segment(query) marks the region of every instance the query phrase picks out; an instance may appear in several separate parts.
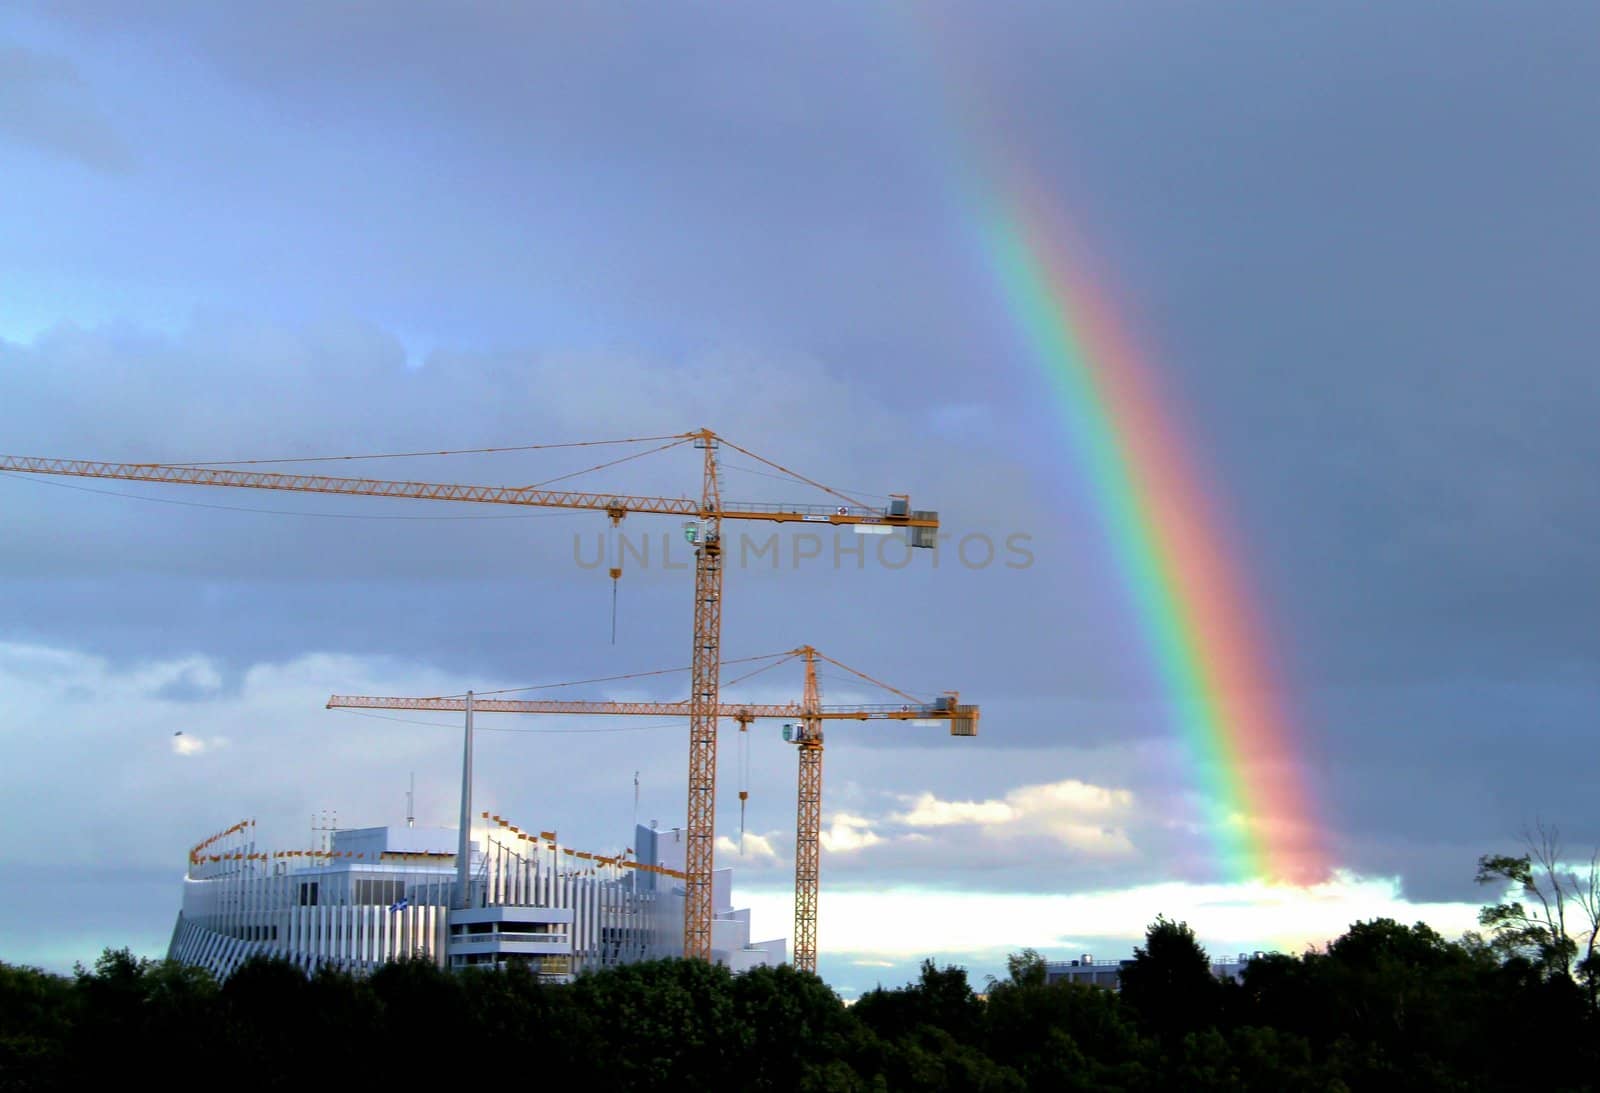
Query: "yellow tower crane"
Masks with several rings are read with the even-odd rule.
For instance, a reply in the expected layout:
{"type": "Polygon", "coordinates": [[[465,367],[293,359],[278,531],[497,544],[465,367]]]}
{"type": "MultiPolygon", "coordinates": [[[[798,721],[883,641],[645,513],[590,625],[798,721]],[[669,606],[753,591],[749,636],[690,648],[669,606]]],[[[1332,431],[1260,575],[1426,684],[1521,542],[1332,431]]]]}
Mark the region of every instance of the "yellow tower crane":
{"type": "MultiPolygon", "coordinates": [[[[805,682],[802,703],[718,703],[714,716],[738,721],[742,729],[757,718],[777,718],[787,720],[785,738],[797,745],[799,770],[796,827],[794,918],[794,967],[809,972],[816,971],[816,932],[819,900],[822,782],[823,722],[881,720],[948,723],[953,736],[977,736],[980,708],[960,703],[958,692],[946,692],[930,703],[883,683],[804,645],[768,667],[799,656],[805,663],[805,682]],[[901,697],[905,702],[822,706],[816,669],[820,659],[901,697]]],[[[493,713],[686,717],[690,713],[691,702],[495,699],[475,695],[417,698],[332,695],[326,708],[406,710],[493,713]]]]}
{"type": "MultiPolygon", "coordinates": [[[[683,434],[594,442],[585,445],[664,441],[661,446],[588,469],[594,470],[689,443],[703,452],[700,499],[547,490],[539,486],[480,486],[231,469],[242,464],[312,462],[306,459],[228,461],[229,466],[194,463],[125,463],[0,455],[0,472],[111,479],[144,482],[600,511],[616,523],[631,513],[674,515],[694,521],[687,532],[696,552],[690,696],[686,709],[690,728],[686,833],[686,892],[684,953],[689,957],[710,960],[713,911],[714,812],[723,570],[723,520],[862,527],[877,530],[905,529],[912,549],[937,546],[938,513],[911,509],[906,495],[890,495],[887,506],[869,506],[762,457],[704,428],[683,434]],[[835,505],[723,502],[716,452],[723,444],[799,482],[824,491],[842,503],[835,505]]],[[[407,452],[393,456],[449,455],[461,452],[407,452]]],[[[528,445],[525,449],[581,445],[528,445]]],[[[323,459],[377,458],[338,456],[323,459]]],[[[516,449],[476,449],[480,452],[516,449]]]]}

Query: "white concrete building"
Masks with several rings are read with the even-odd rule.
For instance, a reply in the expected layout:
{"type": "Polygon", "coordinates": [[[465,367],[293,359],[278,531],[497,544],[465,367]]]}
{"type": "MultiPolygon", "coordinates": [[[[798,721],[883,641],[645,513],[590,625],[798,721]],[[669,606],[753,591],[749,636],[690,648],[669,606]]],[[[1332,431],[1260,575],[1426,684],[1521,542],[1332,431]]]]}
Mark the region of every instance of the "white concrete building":
{"type": "MultiPolygon", "coordinates": [[[[253,823],[242,823],[194,848],[185,878],[183,902],[168,951],[171,958],[206,967],[223,979],[253,954],[283,957],[310,971],[325,964],[362,974],[401,956],[420,956],[450,967],[525,965],[544,978],[560,982],[585,969],[682,954],[684,904],[682,831],[635,830],[638,855],[603,856],[562,847],[552,832],[524,833],[498,819],[481,841],[472,841],[468,891],[458,896],[456,829],[383,827],[332,832],[327,846],[317,851],[263,851],[255,847],[253,823]]],[[[782,939],[751,945],[749,912],[731,905],[731,870],[716,871],[713,958],[735,970],[782,962],[787,946],[782,939]]]]}
{"type": "MultiPolygon", "coordinates": [[[[787,960],[787,940],[782,938],[752,943],[750,911],[732,906],[732,869],[722,868],[713,871],[712,957],[714,962],[727,965],[735,973],[752,967],[781,964],[787,960]]],[[[680,828],[660,830],[638,826],[635,831],[635,845],[640,863],[666,870],[665,874],[642,871],[635,876],[643,891],[655,891],[661,876],[671,880],[673,874],[682,874],[686,863],[686,832],[680,828]]],[[[677,889],[681,896],[681,884],[677,889]]]]}

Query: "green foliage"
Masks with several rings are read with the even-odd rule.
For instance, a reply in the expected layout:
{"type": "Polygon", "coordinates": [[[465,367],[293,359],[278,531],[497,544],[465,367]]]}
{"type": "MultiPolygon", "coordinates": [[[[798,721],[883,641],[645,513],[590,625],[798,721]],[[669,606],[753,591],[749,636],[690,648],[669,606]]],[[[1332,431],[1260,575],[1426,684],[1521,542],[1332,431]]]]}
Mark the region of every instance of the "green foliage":
{"type": "Polygon", "coordinates": [[[1007,959],[1008,983],[1014,986],[1044,986],[1047,980],[1047,972],[1045,958],[1033,948],[1025,948],[1021,952],[1009,955],[1007,959]]]}
{"type": "Polygon", "coordinates": [[[1232,1031],[1228,1039],[1238,1089],[1293,1093],[1344,1093],[1345,1083],[1314,1065],[1311,1044],[1305,1038],[1275,1028],[1245,1026],[1232,1031]]]}
{"type": "Polygon", "coordinates": [[[604,1088],[651,1090],[728,1087],[738,1079],[734,1064],[741,1046],[735,1015],[731,977],[727,969],[697,961],[669,960],[629,965],[582,977],[572,987],[576,1008],[598,1019],[590,1063],[604,1088]]]}
{"type": "Polygon", "coordinates": [[[861,996],[851,1014],[881,1041],[870,1066],[892,1089],[998,1091],[1024,1088],[1019,1075],[1009,1068],[998,1066],[978,1048],[985,1007],[970,986],[965,969],[955,966],[938,967],[932,960],[924,960],[916,983],[892,990],[878,989],[861,996]]]}
{"type": "Polygon", "coordinates": [[[1600,1011],[1600,848],[1593,850],[1585,867],[1568,862],[1557,827],[1540,822],[1523,832],[1523,855],[1485,855],[1478,860],[1477,883],[1498,885],[1506,895],[1500,902],[1483,907],[1478,922],[1490,931],[1489,947],[1504,958],[1524,958],[1548,978],[1575,979],[1582,984],[1590,1009],[1600,1011]]]}
{"type": "Polygon", "coordinates": [[[982,1006],[968,981],[965,969],[957,966],[938,967],[931,959],[922,963],[918,983],[892,990],[876,989],[863,995],[853,1007],[855,1016],[881,1037],[892,1040],[910,1036],[924,1027],[940,1030],[963,1042],[971,1042],[981,1022],[982,1006]]]}
{"type": "Polygon", "coordinates": [[[1531,856],[1525,853],[1519,856],[1485,855],[1479,859],[1476,881],[1480,884],[1498,883],[1521,893],[1523,898],[1539,905],[1534,909],[1520,900],[1506,900],[1481,908],[1478,923],[1490,931],[1491,946],[1503,955],[1525,957],[1551,975],[1565,975],[1578,953],[1577,943],[1565,933],[1564,926],[1552,912],[1550,897],[1542,888],[1543,881],[1536,872],[1531,856]]]}
{"type": "Polygon", "coordinates": [[[741,1071],[740,1088],[748,1090],[794,1090],[855,1088],[844,1079],[853,1072],[841,1060],[863,1053],[864,1036],[837,996],[817,977],[785,965],[775,968],[756,968],[732,979],[733,1004],[742,1028],[741,1045],[748,1059],[741,1071]]]}
{"type": "Polygon", "coordinates": [[[0,1088],[23,1090],[57,1088],[63,1067],[64,1049],[71,1025],[72,984],[69,980],[32,968],[0,965],[0,1088]]]}
{"type": "Polygon", "coordinates": [[[1354,924],[1345,935],[1330,945],[1325,958],[1317,963],[1318,985],[1329,1006],[1325,1017],[1354,1041],[1379,1047],[1385,1056],[1415,1071],[1443,1053],[1458,1055],[1473,1048],[1462,1041],[1463,1019],[1476,1004],[1490,1001],[1481,996],[1486,984],[1477,973],[1486,969],[1459,945],[1448,942],[1424,923],[1406,927],[1388,918],[1354,924]]]}
{"type": "Polygon", "coordinates": [[[580,1076],[586,1092],[710,1089],[823,1093],[1224,1090],[1344,1093],[1351,1090],[1593,1090],[1600,1075],[1600,1023],[1582,986],[1529,956],[1475,937],[1449,942],[1428,927],[1379,919],[1356,924],[1323,952],[1257,958],[1236,985],[1217,983],[1189,926],[1160,917],[1123,973],[1122,993],[1075,984],[1050,984],[1044,958],[1029,949],[1010,956],[1005,980],[989,980],[986,999],[974,994],[964,969],[924,961],[915,983],[870,992],[848,1008],[820,979],[785,966],[737,974],[696,962],[666,960],[593,972],[566,986],[547,985],[522,969],[449,974],[427,961],[397,961],[364,978],[324,969],[311,976],[283,961],[253,960],[219,986],[200,970],[111,950],[69,978],[0,964],[0,1090],[73,1090],[126,1082],[130,1066],[157,1075],[223,1075],[232,1089],[415,1085],[447,1081],[455,1050],[475,1074],[511,1069],[530,1059],[551,1074],[580,1076]]]}
{"type": "Polygon", "coordinates": [[[1132,962],[1122,968],[1120,976],[1122,998],[1138,1015],[1144,1027],[1170,1047],[1188,1034],[1214,1026],[1221,1005],[1221,987],[1211,973],[1209,956],[1199,944],[1190,926],[1160,916],[1147,930],[1145,945],[1136,948],[1132,962]]]}
{"type": "Polygon", "coordinates": [[[990,1057],[1020,1073],[1029,1090],[1138,1089],[1144,1082],[1144,1071],[1154,1051],[1143,1041],[1116,993],[1079,984],[1046,985],[1042,963],[1037,974],[1018,975],[991,988],[984,1014],[984,1042],[990,1057]]]}

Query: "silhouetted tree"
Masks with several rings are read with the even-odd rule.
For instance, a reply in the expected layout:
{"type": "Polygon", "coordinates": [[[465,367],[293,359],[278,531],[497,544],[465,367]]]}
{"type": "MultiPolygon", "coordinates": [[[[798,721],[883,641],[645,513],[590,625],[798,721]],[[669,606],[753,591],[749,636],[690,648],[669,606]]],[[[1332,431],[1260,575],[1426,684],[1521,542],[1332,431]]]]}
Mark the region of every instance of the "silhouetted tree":
{"type": "Polygon", "coordinates": [[[1326,1029],[1325,1000],[1314,971],[1314,962],[1320,958],[1316,953],[1302,958],[1276,953],[1268,953],[1256,957],[1243,966],[1237,987],[1224,991],[1224,1006],[1228,1024],[1235,1026],[1269,1026],[1306,1036],[1313,1036],[1326,1029]]]}
{"type": "Polygon", "coordinates": [[[294,964],[262,959],[245,963],[220,988],[203,971],[111,950],[70,978],[0,964],[0,1090],[75,1090],[128,1082],[131,1073],[225,1076],[230,1089],[425,1086],[446,1082],[458,1060],[473,1068],[474,1078],[536,1059],[553,1074],[576,1075],[588,1093],[696,1088],[811,1093],[874,1093],[892,1090],[1010,1093],[1091,1090],[1256,1090],[1269,1091],[1595,1089],[1600,1071],[1600,1021],[1571,977],[1550,972],[1538,950],[1475,939],[1448,941],[1428,927],[1380,919],[1355,924],[1323,952],[1257,958],[1234,987],[1218,984],[1189,926],[1160,917],[1123,971],[1123,993],[1070,984],[1049,985],[1043,957],[1028,949],[1008,957],[1006,979],[989,981],[986,1000],[974,995],[964,969],[924,962],[914,983],[869,992],[849,1009],[817,977],[780,966],[737,975],[696,961],[668,960],[585,973],[572,985],[548,985],[521,968],[450,973],[427,961],[397,961],[364,978],[324,968],[309,978],[294,964]]]}
{"type": "Polygon", "coordinates": [[[73,993],[75,1014],[68,1048],[69,1072],[86,1081],[108,1080],[117,1070],[112,1060],[136,1053],[145,1037],[144,976],[150,961],[134,956],[128,948],[105,950],[96,960],[92,971],[75,965],[73,993]]]}
{"type": "Polygon", "coordinates": [[[984,1048],[994,1061],[1017,1071],[1031,1091],[1141,1088],[1146,1084],[1149,1050],[1125,1015],[1120,999],[1114,992],[1079,984],[1047,985],[1044,962],[1035,952],[1027,950],[1008,958],[1008,979],[991,983],[984,1014],[984,1048]]]}
{"type": "Polygon", "coordinates": [[[745,1090],[799,1090],[811,1088],[840,1088],[852,1066],[845,1060],[859,1059],[863,1053],[859,1024],[853,1021],[838,996],[817,976],[785,966],[755,968],[733,978],[730,987],[740,1041],[745,1058],[738,1087],[745,1090]]]}
{"type": "Polygon", "coordinates": [[[1585,986],[1592,1008],[1600,994],[1600,848],[1591,855],[1585,867],[1564,863],[1559,829],[1541,822],[1523,834],[1525,850],[1522,855],[1482,855],[1475,878],[1479,884],[1496,884],[1521,898],[1507,899],[1481,909],[1478,922],[1491,931],[1489,944],[1506,956],[1523,956],[1551,975],[1570,977],[1575,970],[1585,986]]]}
{"type": "MultiPolygon", "coordinates": [[[[1031,948],[1025,948],[1019,952],[1007,955],[1008,982],[1014,986],[1044,986],[1047,981],[1047,971],[1046,962],[1041,954],[1031,948]]],[[[991,988],[996,983],[991,979],[991,988]]]]}
{"type": "Polygon", "coordinates": [[[37,969],[0,964],[0,1089],[54,1089],[60,1080],[72,1017],[72,986],[69,980],[37,969]]]}
{"type": "Polygon", "coordinates": [[[1144,946],[1135,948],[1133,960],[1120,970],[1121,997],[1138,1015],[1143,1024],[1169,1048],[1189,1033],[1212,1027],[1216,1023],[1221,997],[1221,988],[1211,972],[1209,955],[1199,944],[1187,923],[1174,922],[1161,915],[1147,930],[1144,946]]]}
{"type": "Polygon", "coordinates": [[[249,959],[232,973],[223,984],[219,995],[227,1013],[227,1054],[233,1060],[241,1081],[254,1088],[283,1088],[288,1076],[282,1073],[281,1060],[299,1056],[307,1066],[323,1073],[339,1056],[324,1030],[307,1022],[312,987],[305,971],[285,959],[260,956],[249,959]],[[307,1035],[313,1027],[316,1035],[307,1035]]]}
{"type": "Polygon", "coordinates": [[[462,1017],[472,1036],[493,1043],[515,1058],[533,1053],[554,1071],[580,1063],[579,1047],[591,1038],[570,1001],[570,990],[542,982],[523,965],[512,965],[503,971],[471,970],[461,975],[466,1010],[462,1017]]]}
{"type": "Polygon", "coordinates": [[[959,1042],[969,1043],[976,1039],[981,1019],[981,1005],[971,987],[965,969],[958,966],[939,967],[930,958],[922,963],[918,981],[903,988],[888,990],[879,988],[861,995],[853,1008],[854,1014],[880,1036],[890,1040],[911,1034],[922,1026],[940,1029],[959,1042]]]}
{"type": "Polygon", "coordinates": [[[431,959],[419,956],[383,964],[366,980],[379,1011],[382,1033],[378,1055],[391,1060],[406,1060],[400,1066],[402,1079],[406,1065],[416,1068],[423,1062],[416,1054],[419,1044],[437,1045],[439,1049],[468,1042],[473,1032],[467,1001],[468,979],[441,968],[431,959]]]}
{"type": "Polygon", "coordinates": [[[582,976],[571,987],[574,1004],[591,1019],[590,1030],[597,1038],[588,1064],[603,1088],[644,1090],[736,1088],[740,1080],[737,1068],[742,1038],[728,969],[695,960],[663,960],[621,966],[582,976]]]}

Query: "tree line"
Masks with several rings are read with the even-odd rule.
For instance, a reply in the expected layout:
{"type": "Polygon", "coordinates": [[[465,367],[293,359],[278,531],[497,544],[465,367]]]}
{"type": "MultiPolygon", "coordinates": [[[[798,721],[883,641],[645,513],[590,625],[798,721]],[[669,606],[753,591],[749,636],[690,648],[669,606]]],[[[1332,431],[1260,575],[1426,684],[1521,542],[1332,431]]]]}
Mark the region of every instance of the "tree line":
{"type": "MultiPolygon", "coordinates": [[[[111,950],[68,977],[0,963],[0,1089],[54,1090],[151,1081],[239,1089],[484,1087],[504,1082],[577,1081],[581,1093],[617,1090],[889,1091],[1222,1090],[1587,1090],[1600,1086],[1600,1027],[1593,946],[1556,939],[1539,904],[1508,900],[1484,909],[1486,934],[1448,941],[1428,926],[1380,919],[1358,923],[1322,950],[1253,959],[1236,982],[1214,979],[1208,956],[1187,924],[1158,917],[1121,973],[1121,991],[1047,981],[1046,963],[1031,949],[1010,956],[1005,978],[974,985],[963,968],[925,961],[914,983],[870,991],[848,1006],[817,977],[784,966],[739,973],[693,961],[667,960],[596,971],[568,985],[547,985],[521,969],[448,973],[422,960],[394,962],[363,978],[324,968],[309,976],[288,962],[256,958],[220,984],[203,970],[111,950]]],[[[1532,858],[1484,858],[1479,871],[1489,881],[1535,884],[1547,879],[1532,858]]]]}

